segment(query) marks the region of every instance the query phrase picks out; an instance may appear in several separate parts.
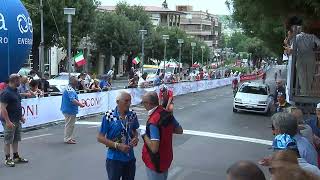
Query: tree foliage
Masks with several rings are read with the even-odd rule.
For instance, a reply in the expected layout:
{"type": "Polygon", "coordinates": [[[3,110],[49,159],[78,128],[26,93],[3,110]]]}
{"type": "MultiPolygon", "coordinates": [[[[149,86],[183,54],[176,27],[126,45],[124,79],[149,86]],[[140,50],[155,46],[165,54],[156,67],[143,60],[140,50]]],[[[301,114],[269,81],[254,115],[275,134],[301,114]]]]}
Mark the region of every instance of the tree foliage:
{"type": "Polygon", "coordinates": [[[320,17],[320,2],[312,0],[297,0],[293,1],[287,0],[280,0],[282,1],[274,0],[263,1],[257,0],[227,0],[227,4],[231,5],[232,3],[233,9],[233,16],[236,21],[239,22],[248,35],[255,36],[264,41],[267,46],[272,50],[279,53],[283,50],[281,41],[282,42],[284,38],[286,30],[285,27],[286,19],[293,15],[300,16],[304,19],[306,24],[320,17]]]}

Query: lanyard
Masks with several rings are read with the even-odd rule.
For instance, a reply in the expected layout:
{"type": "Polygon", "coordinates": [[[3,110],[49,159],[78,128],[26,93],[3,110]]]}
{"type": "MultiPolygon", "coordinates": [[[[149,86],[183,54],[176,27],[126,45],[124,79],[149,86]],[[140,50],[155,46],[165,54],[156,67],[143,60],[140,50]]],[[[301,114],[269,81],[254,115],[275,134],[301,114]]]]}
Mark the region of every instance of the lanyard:
{"type": "Polygon", "coordinates": [[[120,117],[120,122],[122,126],[122,127],[125,131],[128,137],[128,140],[131,141],[131,137],[129,133],[129,124],[127,114],[125,117],[126,122],[124,126],[123,121],[120,117]]]}

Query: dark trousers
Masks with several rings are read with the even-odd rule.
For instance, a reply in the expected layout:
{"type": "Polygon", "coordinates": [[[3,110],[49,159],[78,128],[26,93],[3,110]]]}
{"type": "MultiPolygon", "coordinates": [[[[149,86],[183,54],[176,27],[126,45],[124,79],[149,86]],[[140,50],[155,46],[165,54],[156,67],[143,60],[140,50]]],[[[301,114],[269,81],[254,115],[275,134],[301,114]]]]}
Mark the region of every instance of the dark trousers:
{"type": "Polygon", "coordinates": [[[120,179],[122,176],[122,180],[134,180],[136,168],[136,160],[133,160],[128,162],[124,162],[116,160],[112,160],[108,159],[106,161],[106,168],[109,180],[120,180],[120,179]]]}

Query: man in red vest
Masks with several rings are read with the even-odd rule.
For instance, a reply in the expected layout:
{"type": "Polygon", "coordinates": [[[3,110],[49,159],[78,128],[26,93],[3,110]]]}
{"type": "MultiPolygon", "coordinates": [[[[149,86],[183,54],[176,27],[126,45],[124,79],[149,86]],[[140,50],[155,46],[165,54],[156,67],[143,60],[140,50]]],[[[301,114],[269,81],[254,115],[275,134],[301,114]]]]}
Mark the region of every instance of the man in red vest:
{"type": "Polygon", "coordinates": [[[147,168],[147,174],[148,180],[166,180],[168,175],[168,170],[170,166],[173,159],[173,153],[172,140],[173,134],[182,134],[183,130],[182,128],[171,113],[167,111],[161,106],[159,106],[159,101],[158,96],[156,92],[148,92],[143,96],[142,101],[145,108],[148,112],[149,118],[146,127],[146,131],[142,131],[141,135],[144,141],[144,144],[142,152],[142,158],[147,168]]]}

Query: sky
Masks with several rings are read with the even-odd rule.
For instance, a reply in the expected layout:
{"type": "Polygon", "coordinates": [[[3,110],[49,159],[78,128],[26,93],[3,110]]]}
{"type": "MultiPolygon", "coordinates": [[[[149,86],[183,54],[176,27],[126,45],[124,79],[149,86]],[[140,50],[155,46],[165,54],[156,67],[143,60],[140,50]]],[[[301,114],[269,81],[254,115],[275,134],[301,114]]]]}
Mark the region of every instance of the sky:
{"type": "MultiPolygon", "coordinates": [[[[189,5],[193,6],[193,10],[198,11],[202,10],[203,11],[209,10],[208,11],[209,13],[219,15],[229,15],[231,14],[225,3],[226,0],[167,0],[168,5],[170,10],[175,10],[175,6],[178,5],[189,5]]],[[[125,0],[128,3],[131,5],[154,6],[156,6],[161,7],[164,0],[125,0]]],[[[124,1],[124,0],[100,0],[102,4],[102,5],[109,6],[113,6],[117,4],[119,2],[124,1]]]]}

